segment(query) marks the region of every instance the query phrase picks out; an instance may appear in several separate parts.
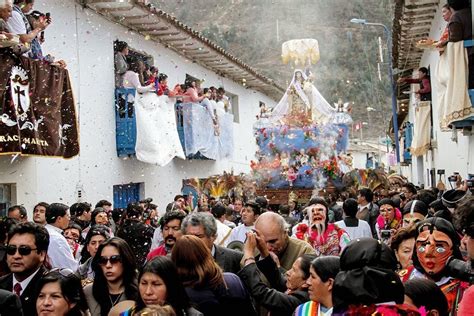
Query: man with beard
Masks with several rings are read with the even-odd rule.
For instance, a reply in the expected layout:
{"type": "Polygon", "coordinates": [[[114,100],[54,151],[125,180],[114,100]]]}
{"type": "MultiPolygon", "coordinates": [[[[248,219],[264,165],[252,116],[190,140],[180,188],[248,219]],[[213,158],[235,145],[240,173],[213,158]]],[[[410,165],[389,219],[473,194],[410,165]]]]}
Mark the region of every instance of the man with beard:
{"type": "Polygon", "coordinates": [[[417,234],[413,256],[413,266],[405,270],[400,271],[399,274],[404,282],[411,279],[420,278],[425,278],[430,279],[436,283],[443,292],[447,299],[450,311],[456,316],[457,305],[466,285],[459,280],[453,278],[448,275],[447,263],[449,258],[459,259],[462,260],[462,256],[459,248],[460,244],[460,239],[452,224],[443,218],[435,217],[420,221],[417,226],[417,234]]]}
{"type": "Polygon", "coordinates": [[[185,216],[184,212],[180,211],[170,211],[164,215],[160,221],[160,226],[162,233],[163,239],[164,241],[162,245],[155,249],[150,252],[147,256],[147,261],[151,260],[157,256],[165,256],[171,253],[171,251],[177,239],[178,239],[183,235],[181,231],[181,223],[185,216]]]}
{"type": "Polygon", "coordinates": [[[324,199],[319,197],[316,197],[311,199],[305,210],[308,215],[309,220],[306,229],[302,229],[301,225],[307,225],[303,222],[297,226],[296,231],[305,231],[301,234],[297,234],[297,237],[306,241],[315,249],[317,256],[325,255],[323,256],[333,255],[338,256],[350,241],[349,235],[342,229],[333,223],[329,223],[328,212],[328,205],[324,199]]]}

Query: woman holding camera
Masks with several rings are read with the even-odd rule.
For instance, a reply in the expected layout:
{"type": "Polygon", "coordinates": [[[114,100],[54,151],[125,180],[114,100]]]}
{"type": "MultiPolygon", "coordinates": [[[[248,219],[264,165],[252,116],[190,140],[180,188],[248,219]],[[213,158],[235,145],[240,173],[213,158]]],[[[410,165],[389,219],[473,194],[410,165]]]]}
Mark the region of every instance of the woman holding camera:
{"type": "Polygon", "coordinates": [[[379,201],[379,208],[380,214],[377,219],[376,224],[376,229],[377,235],[379,240],[383,241],[385,244],[390,245],[392,237],[397,232],[401,225],[402,219],[402,215],[400,211],[396,206],[393,200],[386,198],[379,201]]]}

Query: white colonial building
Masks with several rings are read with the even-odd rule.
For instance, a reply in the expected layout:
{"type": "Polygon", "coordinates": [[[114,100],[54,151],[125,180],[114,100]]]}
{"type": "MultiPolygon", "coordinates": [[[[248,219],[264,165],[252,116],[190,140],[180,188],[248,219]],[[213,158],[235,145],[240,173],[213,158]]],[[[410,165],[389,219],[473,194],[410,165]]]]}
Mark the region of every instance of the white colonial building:
{"type": "Polygon", "coordinates": [[[44,52],[66,61],[74,91],[80,131],[80,155],[71,159],[0,156],[0,209],[16,204],[24,204],[30,213],[34,205],[40,201],[74,204],[82,193],[82,200],[95,204],[100,198],[112,201],[120,195],[135,193],[140,198],[151,197],[161,210],[181,191],[182,179],[196,177],[201,178],[231,170],[237,173],[250,171],[249,164],[256,150],[252,127],[259,109],[259,103],[263,102],[272,107],[284,92],[280,87],[247,65],[174,18],[138,0],[44,0],[35,2],[35,9],[45,13],[50,11],[53,22],[45,34],[44,52]],[[171,87],[178,83],[183,83],[187,75],[204,80],[203,86],[224,87],[232,101],[234,118],[233,129],[234,136],[233,157],[227,160],[185,160],[175,159],[165,167],[142,163],[133,156],[122,158],[117,157],[116,142],[114,64],[114,50],[113,45],[115,40],[126,41],[134,52],[145,55],[164,73],[169,76],[168,82],[171,87]]]}
{"type": "MultiPolygon", "coordinates": [[[[409,159],[402,158],[402,173],[406,176],[416,185],[422,185],[428,187],[436,184],[439,178],[438,172],[444,170],[446,179],[442,176],[443,182],[456,171],[465,179],[469,174],[474,174],[474,135],[472,129],[474,121],[466,122],[467,128],[457,130],[457,141],[452,140],[453,133],[441,131],[439,118],[440,104],[438,96],[438,79],[436,71],[440,58],[439,51],[432,49],[422,50],[415,47],[418,40],[427,38],[438,40],[441,36],[447,24],[441,16],[441,10],[446,1],[432,0],[409,0],[407,1],[398,1],[395,8],[395,15],[393,31],[394,39],[394,64],[399,72],[399,77],[406,76],[416,78],[418,68],[425,67],[429,69],[431,78],[432,98],[431,111],[432,125],[430,149],[422,155],[417,157],[413,156],[409,159]]],[[[405,123],[418,124],[415,118],[415,105],[418,101],[410,91],[415,91],[419,88],[408,85],[398,85],[399,125],[401,126],[405,123]]],[[[419,136],[413,133],[413,139],[419,136]]],[[[406,137],[402,137],[402,141],[406,141],[406,137]]],[[[470,44],[465,42],[465,46],[470,44]]],[[[449,184],[445,183],[449,189],[449,184]]]]}

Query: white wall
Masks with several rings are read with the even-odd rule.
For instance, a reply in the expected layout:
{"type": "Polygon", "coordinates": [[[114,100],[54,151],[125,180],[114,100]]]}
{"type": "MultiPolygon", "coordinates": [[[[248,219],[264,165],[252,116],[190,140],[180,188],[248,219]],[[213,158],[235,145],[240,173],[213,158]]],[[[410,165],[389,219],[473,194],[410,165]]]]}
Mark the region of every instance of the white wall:
{"type": "Polygon", "coordinates": [[[351,152],[351,154],[353,158],[353,168],[361,169],[365,169],[366,167],[367,158],[366,153],[356,152],[351,152]]]}
{"type": "MultiPolygon", "coordinates": [[[[427,178],[426,170],[433,168],[446,170],[446,174],[450,175],[454,172],[459,172],[464,177],[469,173],[474,173],[474,136],[463,136],[461,132],[458,132],[458,143],[451,141],[451,132],[440,132],[438,115],[439,109],[439,104],[437,98],[437,83],[436,70],[439,59],[439,52],[428,50],[424,53],[419,67],[430,67],[431,76],[432,94],[434,137],[437,143],[437,148],[423,157],[423,169],[422,173],[418,161],[414,157],[411,171],[413,176],[411,180],[416,184],[425,183],[427,178]]],[[[441,18],[441,8],[444,2],[441,2],[431,28],[430,38],[434,39],[438,39],[441,35],[447,23],[441,18]]],[[[410,122],[414,122],[414,113],[410,110],[409,117],[410,122]]],[[[414,100],[411,100],[411,104],[410,108],[412,111],[414,100]]]]}
{"type": "Polygon", "coordinates": [[[100,199],[113,200],[113,185],[130,183],[145,182],[145,197],[152,197],[159,207],[163,207],[180,191],[182,178],[204,177],[233,169],[235,173],[250,171],[249,162],[253,159],[256,148],[252,128],[260,100],[272,107],[275,102],[263,94],[247,89],[204,68],[187,60],[157,43],[146,40],[141,36],[119,25],[106,20],[92,11],[81,7],[72,0],[45,0],[36,2],[35,9],[44,12],[51,12],[53,23],[46,32],[46,39],[43,50],[67,62],[76,99],[80,126],[81,156],[68,160],[45,158],[21,158],[10,164],[11,157],[0,157],[0,183],[16,183],[18,191],[18,203],[22,203],[31,210],[32,206],[39,201],[72,203],[76,201],[75,192],[76,184],[81,182],[84,188],[85,200],[94,203],[100,199]],[[204,86],[224,86],[226,90],[239,96],[240,124],[234,123],[234,155],[231,161],[183,161],[176,159],[166,166],[162,167],[141,163],[134,158],[126,159],[117,158],[115,143],[114,86],[113,41],[117,39],[124,40],[134,49],[141,50],[153,56],[154,60],[160,71],[168,74],[170,86],[184,81],[186,73],[205,80],[204,86]]]}

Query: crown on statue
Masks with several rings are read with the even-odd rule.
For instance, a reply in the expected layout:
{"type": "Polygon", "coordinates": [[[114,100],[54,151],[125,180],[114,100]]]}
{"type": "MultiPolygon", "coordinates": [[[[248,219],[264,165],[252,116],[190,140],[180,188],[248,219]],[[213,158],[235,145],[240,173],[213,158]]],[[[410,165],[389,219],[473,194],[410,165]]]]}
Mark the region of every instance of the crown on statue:
{"type": "Polygon", "coordinates": [[[295,66],[307,66],[318,63],[320,56],[318,41],[314,39],[296,39],[294,40],[287,41],[282,44],[282,60],[285,65],[292,61],[295,66]]]}

